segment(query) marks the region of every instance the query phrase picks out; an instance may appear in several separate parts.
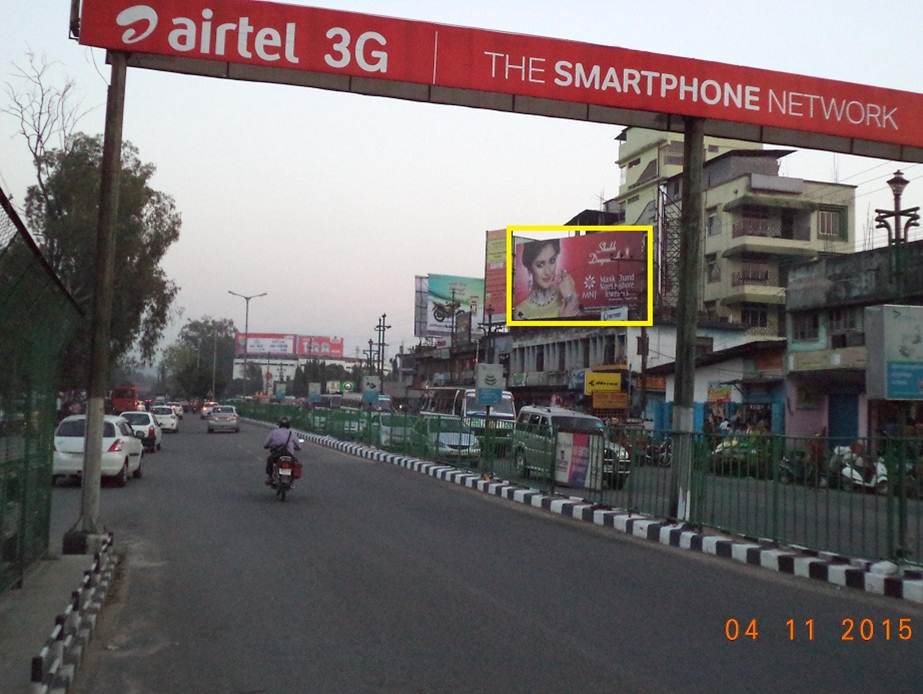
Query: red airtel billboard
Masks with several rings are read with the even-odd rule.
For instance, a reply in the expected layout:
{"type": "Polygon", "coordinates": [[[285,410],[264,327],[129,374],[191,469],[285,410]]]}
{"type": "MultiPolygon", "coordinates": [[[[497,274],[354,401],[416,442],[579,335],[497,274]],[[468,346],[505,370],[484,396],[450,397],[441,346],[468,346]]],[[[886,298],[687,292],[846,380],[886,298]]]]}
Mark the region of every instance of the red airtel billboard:
{"type": "MultiPolygon", "coordinates": [[[[260,1],[224,0],[220,3],[201,0],[84,0],[80,28],[80,43],[118,51],[237,64],[494,93],[624,109],[689,116],[923,148],[923,94],[594,44],[260,1]]],[[[329,88],[350,90],[355,87],[332,82],[329,88]]],[[[393,96],[418,99],[396,90],[393,96]]],[[[298,81],[280,74],[279,81],[298,81]]]]}

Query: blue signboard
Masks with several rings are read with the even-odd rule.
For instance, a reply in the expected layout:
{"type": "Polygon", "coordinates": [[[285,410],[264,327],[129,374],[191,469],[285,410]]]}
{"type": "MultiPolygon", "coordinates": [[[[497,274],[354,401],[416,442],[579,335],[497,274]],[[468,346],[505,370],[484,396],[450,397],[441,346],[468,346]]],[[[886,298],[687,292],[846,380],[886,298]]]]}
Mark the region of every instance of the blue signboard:
{"type": "Polygon", "coordinates": [[[901,399],[923,399],[923,363],[893,362],[887,362],[887,391],[890,398],[901,399]]]}
{"type": "Polygon", "coordinates": [[[505,380],[503,376],[503,367],[498,364],[478,364],[476,368],[476,399],[478,404],[484,406],[492,406],[498,404],[502,399],[503,390],[505,386],[505,380]]]}

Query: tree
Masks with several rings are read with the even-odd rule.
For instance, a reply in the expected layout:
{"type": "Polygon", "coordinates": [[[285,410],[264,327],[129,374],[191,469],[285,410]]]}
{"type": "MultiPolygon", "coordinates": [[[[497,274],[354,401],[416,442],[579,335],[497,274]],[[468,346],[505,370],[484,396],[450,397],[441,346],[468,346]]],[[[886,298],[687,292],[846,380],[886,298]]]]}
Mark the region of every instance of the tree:
{"type": "MultiPolygon", "coordinates": [[[[79,327],[62,359],[64,383],[85,384],[89,371],[90,320],[96,270],[95,258],[102,147],[102,137],[72,132],[83,113],[69,104],[73,96],[73,84],[69,79],[61,89],[52,86],[48,63],[29,54],[27,68],[16,67],[15,77],[26,85],[21,91],[6,83],[7,105],[0,110],[17,118],[35,167],[37,183],[26,190],[25,216],[48,261],[89,318],[79,327]]],[[[152,164],[142,162],[137,149],[125,141],[122,150],[122,169],[115,237],[116,268],[110,348],[112,365],[122,361],[135,347],[141,363],[151,364],[159,341],[170,317],[170,311],[178,289],[159,265],[165,253],[178,238],[182,221],[172,198],[148,185],[156,169],[152,164]]]]}
{"type": "Polygon", "coordinates": [[[236,330],[232,319],[214,319],[207,315],[197,320],[190,320],[183,327],[176,342],[165,350],[162,362],[167,373],[167,382],[171,394],[187,397],[200,397],[211,391],[213,364],[215,376],[215,397],[223,397],[231,384],[235,349],[234,337],[236,330]]]}

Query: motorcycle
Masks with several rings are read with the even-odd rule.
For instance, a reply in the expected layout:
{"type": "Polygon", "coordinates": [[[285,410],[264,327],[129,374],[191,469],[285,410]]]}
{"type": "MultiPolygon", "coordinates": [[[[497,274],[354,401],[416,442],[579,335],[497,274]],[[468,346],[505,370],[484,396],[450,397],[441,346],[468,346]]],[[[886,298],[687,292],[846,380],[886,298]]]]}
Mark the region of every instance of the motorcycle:
{"type": "MultiPolygon", "coordinates": [[[[294,488],[295,480],[301,478],[301,465],[294,457],[286,451],[280,455],[275,456],[272,463],[271,486],[276,492],[277,499],[284,502],[288,493],[294,488]]],[[[299,438],[299,445],[303,444],[304,440],[299,438]]]]}
{"type": "Polygon", "coordinates": [[[783,456],[779,464],[779,481],[783,484],[797,483],[812,486],[818,485],[818,467],[809,459],[807,451],[795,450],[783,456]]]}
{"type": "Polygon", "coordinates": [[[650,441],[645,448],[642,459],[644,465],[664,467],[670,467],[672,460],[672,439],[668,437],[664,437],[661,441],[650,441]]]}
{"type": "Polygon", "coordinates": [[[846,490],[873,490],[880,495],[887,495],[889,490],[888,473],[882,457],[873,461],[870,457],[862,455],[862,449],[858,447],[842,446],[835,446],[829,463],[827,479],[829,486],[846,490]]]}

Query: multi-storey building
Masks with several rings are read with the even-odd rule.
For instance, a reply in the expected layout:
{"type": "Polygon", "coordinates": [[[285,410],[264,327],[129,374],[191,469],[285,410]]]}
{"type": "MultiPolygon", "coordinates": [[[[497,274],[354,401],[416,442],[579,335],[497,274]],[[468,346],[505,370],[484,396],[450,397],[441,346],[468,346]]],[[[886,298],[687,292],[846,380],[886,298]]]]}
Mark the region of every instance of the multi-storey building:
{"type": "Polygon", "coordinates": [[[813,435],[823,431],[830,437],[847,441],[866,435],[878,434],[886,423],[923,422],[923,407],[912,401],[870,400],[866,394],[866,369],[868,358],[864,320],[865,307],[887,304],[923,305],[923,241],[916,241],[897,248],[887,247],[846,255],[827,257],[792,268],[789,279],[787,330],[788,343],[786,359],[787,398],[791,412],[786,429],[789,435],[813,435]]]}
{"type": "MultiPolygon", "coordinates": [[[[733,150],[706,162],[704,174],[704,192],[705,236],[703,245],[703,272],[700,278],[700,309],[710,318],[744,326],[751,335],[778,336],[784,334],[785,291],[789,269],[793,263],[824,254],[853,252],[855,239],[854,186],[806,180],[779,175],[779,160],[792,150],[733,150]]],[[[665,183],[665,195],[672,200],[681,200],[682,177],[674,176],[665,183]]],[[[671,273],[665,268],[664,283],[670,282],[671,273]]]]}

